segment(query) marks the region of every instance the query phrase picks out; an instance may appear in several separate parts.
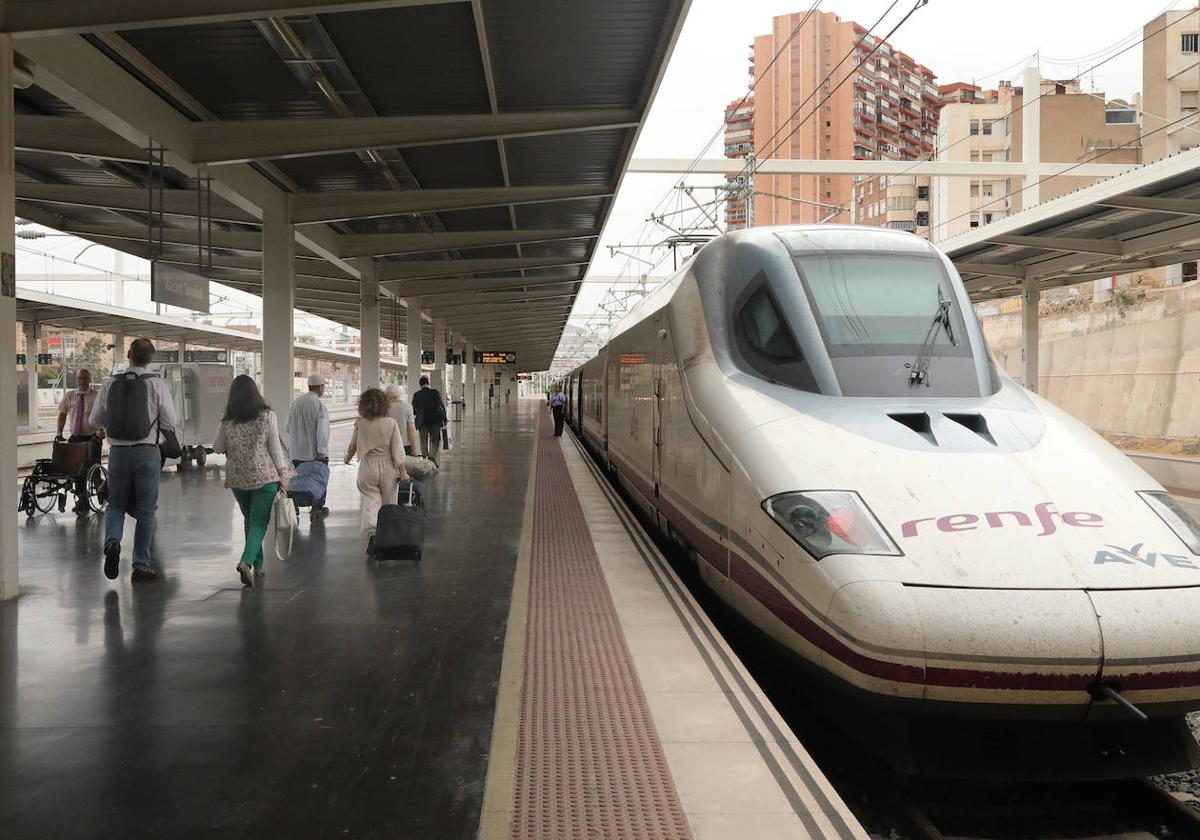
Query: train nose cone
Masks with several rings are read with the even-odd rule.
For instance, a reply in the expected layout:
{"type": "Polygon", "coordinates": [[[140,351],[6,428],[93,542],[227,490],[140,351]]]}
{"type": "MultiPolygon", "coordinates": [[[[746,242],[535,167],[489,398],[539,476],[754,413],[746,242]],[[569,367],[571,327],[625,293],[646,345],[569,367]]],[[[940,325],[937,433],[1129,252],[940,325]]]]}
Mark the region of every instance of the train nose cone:
{"type": "Polygon", "coordinates": [[[990,706],[1012,704],[1014,710],[1037,707],[1066,718],[1083,718],[1090,702],[1088,687],[1096,680],[1102,662],[1100,628],[1088,593],[1076,590],[1006,590],[911,586],[890,582],[862,582],[845,585],[833,597],[826,620],[835,641],[824,651],[826,667],[866,689],[899,696],[990,706]]]}

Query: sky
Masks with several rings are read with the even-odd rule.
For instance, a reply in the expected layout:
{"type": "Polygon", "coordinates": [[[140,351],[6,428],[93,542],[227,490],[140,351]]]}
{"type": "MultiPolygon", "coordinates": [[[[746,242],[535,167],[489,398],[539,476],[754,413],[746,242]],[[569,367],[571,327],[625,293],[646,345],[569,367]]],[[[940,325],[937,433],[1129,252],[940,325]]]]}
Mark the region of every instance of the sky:
{"type": "MultiPolygon", "coordinates": [[[[1144,24],[1168,8],[1192,8],[1189,1],[1145,0],[929,0],[891,38],[889,42],[935,72],[940,82],[974,81],[987,88],[1001,79],[1020,79],[1021,66],[1039,52],[1043,77],[1070,79],[1108,55],[1086,58],[1136,33],[1136,42],[1144,24]]],[[[772,16],[808,10],[812,0],[694,0],[633,156],[694,158],[721,126],[724,106],[744,94],[751,81],[747,61],[753,37],[770,32],[772,16]]],[[[671,190],[677,176],[629,174],[623,182],[588,275],[602,277],[637,273],[638,264],[609,254],[609,246],[638,242],[648,214],[671,190]]],[[[1128,99],[1141,89],[1141,48],[1137,45],[1084,77],[1084,89],[1103,92],[1110,98],[1128,99]]],[[[892,0],[823,0],[818,8],[869,27],[885,10],[892,0]]],[[[576,324],[597,313],[608,284],[585,284],[572,313],[576,324]]],[[[874,33],[884,35],[913,5],[915,0],[901,0],[874,33]]],[[[721,179],[708,176],[689,179],[690,185],[717,184],[721,179]]],[[[704,157],[722,157],[719,137],[704,157]]],[[[670,258],[655,273],[669,273],[670,258]]]]}

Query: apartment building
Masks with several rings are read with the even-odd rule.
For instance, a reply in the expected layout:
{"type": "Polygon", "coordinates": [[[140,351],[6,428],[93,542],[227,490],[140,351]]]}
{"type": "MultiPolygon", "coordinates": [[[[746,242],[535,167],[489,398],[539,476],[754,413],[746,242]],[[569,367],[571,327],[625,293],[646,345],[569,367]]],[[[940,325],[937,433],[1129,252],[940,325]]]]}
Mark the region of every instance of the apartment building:
{"type": "MultiPolygon", "coordinates": [[[[1053,162],[1080,163],[1094,160],[1135,165],[1142,162],[1138,108],[1122,100],[1107,100],[1103,94],[1083,91],[1078,79],[1060,80],[1042,79],[1036,106],[1040,112],[1040,160],[1053,162]]],[[[1022,161],[1022,136],[1025,93],[1022,88],[1003,81],[995,91],[965,92],[970,86],[959,85],[940,112],[937,139],[939,161],[1022,161]]],[[[1022,180],[995,177],[991,178],[934,178],[931,238],[936,241],[997,220],[1022,209],[1022,180]]],[[[1043,202],[1093,183],[1094,177],[1065,175],[1043,180],[1038,187],[1043,202]]]]}
{"type": "MultiPolygon", "coordinates": [[[[865,27],[829,12],[815,13],[804,24],[804,12],[774,17],[771,32],[754,40],[751,72],[767,67],[785,42],[788,46],[759,82],[755,96],[751,135],[758,159],[916,159],[933,153],[939,96],[933,72],[909,56],[868,34],[865,27]],[[850,52],[851,56],[835,71],[839,61],[850,52]]],[[[853,221],[860,215],[853,176],[775,176],[758,174],[755,179],[754,213],[756,225],[853,221]]],[[[885,214],[876,214],[863,223],[889,223],[885,214]]]]}
{"type": "Polygon", "coordinates": [[[1195,115],[1200,105],[1200,3],[1195,8],[1168,11],[1145,24],[1143,31],[1143,90],[1141,104],[1144,131],[1148,133],[1143,142],[1143,158],[1150,162],[1200,145],[1200,126],[1195,115]]]}
{"type": "MultiPolygon", "coordinates": [[[[753,127],[754,101],[752,97],[746,96],[727,104],[725,111],[724,144],[724,157],[734,159],[746,159],[753,150],[753,127]]],[[[730,186],[730,196],[725,205],[725,220],[727,230],[736,230],[746,227],[747,217],[747,200],[743,185],[745,177],[733,176],[726,179],[730,186]],[[736,180],[738,185],[734,186],[736,180]]]]}

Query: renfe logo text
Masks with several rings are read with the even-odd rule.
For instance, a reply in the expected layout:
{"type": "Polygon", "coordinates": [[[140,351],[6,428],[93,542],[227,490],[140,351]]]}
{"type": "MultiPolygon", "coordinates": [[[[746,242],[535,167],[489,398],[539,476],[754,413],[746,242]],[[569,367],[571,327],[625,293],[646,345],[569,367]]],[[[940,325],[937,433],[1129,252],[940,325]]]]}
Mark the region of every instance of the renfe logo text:
{"type": "Polygon", "coordinates": [[[1059,521],[1066,526],[1092,528],[1103,527],[1103,518],[1099,514],[1077,511],[1058,513],[1054,508],[1054,502],[1042,502],[1034,506],[1032,518],[1023,511],[1015,510],[987,512],[981,514],[961,513],[910,520],[902,524],[901,533],[904,538],[918,537],[918,527],[923,523],[936,523],[925,527],[927,531],[933,528],[943,532],[969,531],[984,527],[995,529],[1007,527],[1041,527],[1037,536],[1046,536],[1056,532],[1059,521]]]}

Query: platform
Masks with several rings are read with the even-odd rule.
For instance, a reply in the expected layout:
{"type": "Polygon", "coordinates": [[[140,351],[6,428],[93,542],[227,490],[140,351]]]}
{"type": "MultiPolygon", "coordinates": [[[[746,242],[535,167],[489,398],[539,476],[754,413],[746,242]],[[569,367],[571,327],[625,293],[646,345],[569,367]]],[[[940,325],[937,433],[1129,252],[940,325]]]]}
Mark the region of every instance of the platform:
{"type": "MultiPolygon", "coordinates": [[[[270,562],[264,588],[244,592],[233,570],[242,526],[216,457],[202,472],[164,473],[155,550],[163,579],[131,587],[126,564],[115,583],[101,574],[101,522],[51,515],[23,521],[20,536],[23,596],[0,606],[0,837],[204,837],[631,838],[866,837],[658,552],[569,437],[552,438],[542,402],[525,400],[455,425],[459,437],[428,492],[429,527],[424,561],[369,562],[362,553],[353,467],[333,468],[328,520],[302,524],[300,542],[288,563],[270,562]]],[[[337,426],[332,450],[343,451],[350,427],[337,426]]]]}

